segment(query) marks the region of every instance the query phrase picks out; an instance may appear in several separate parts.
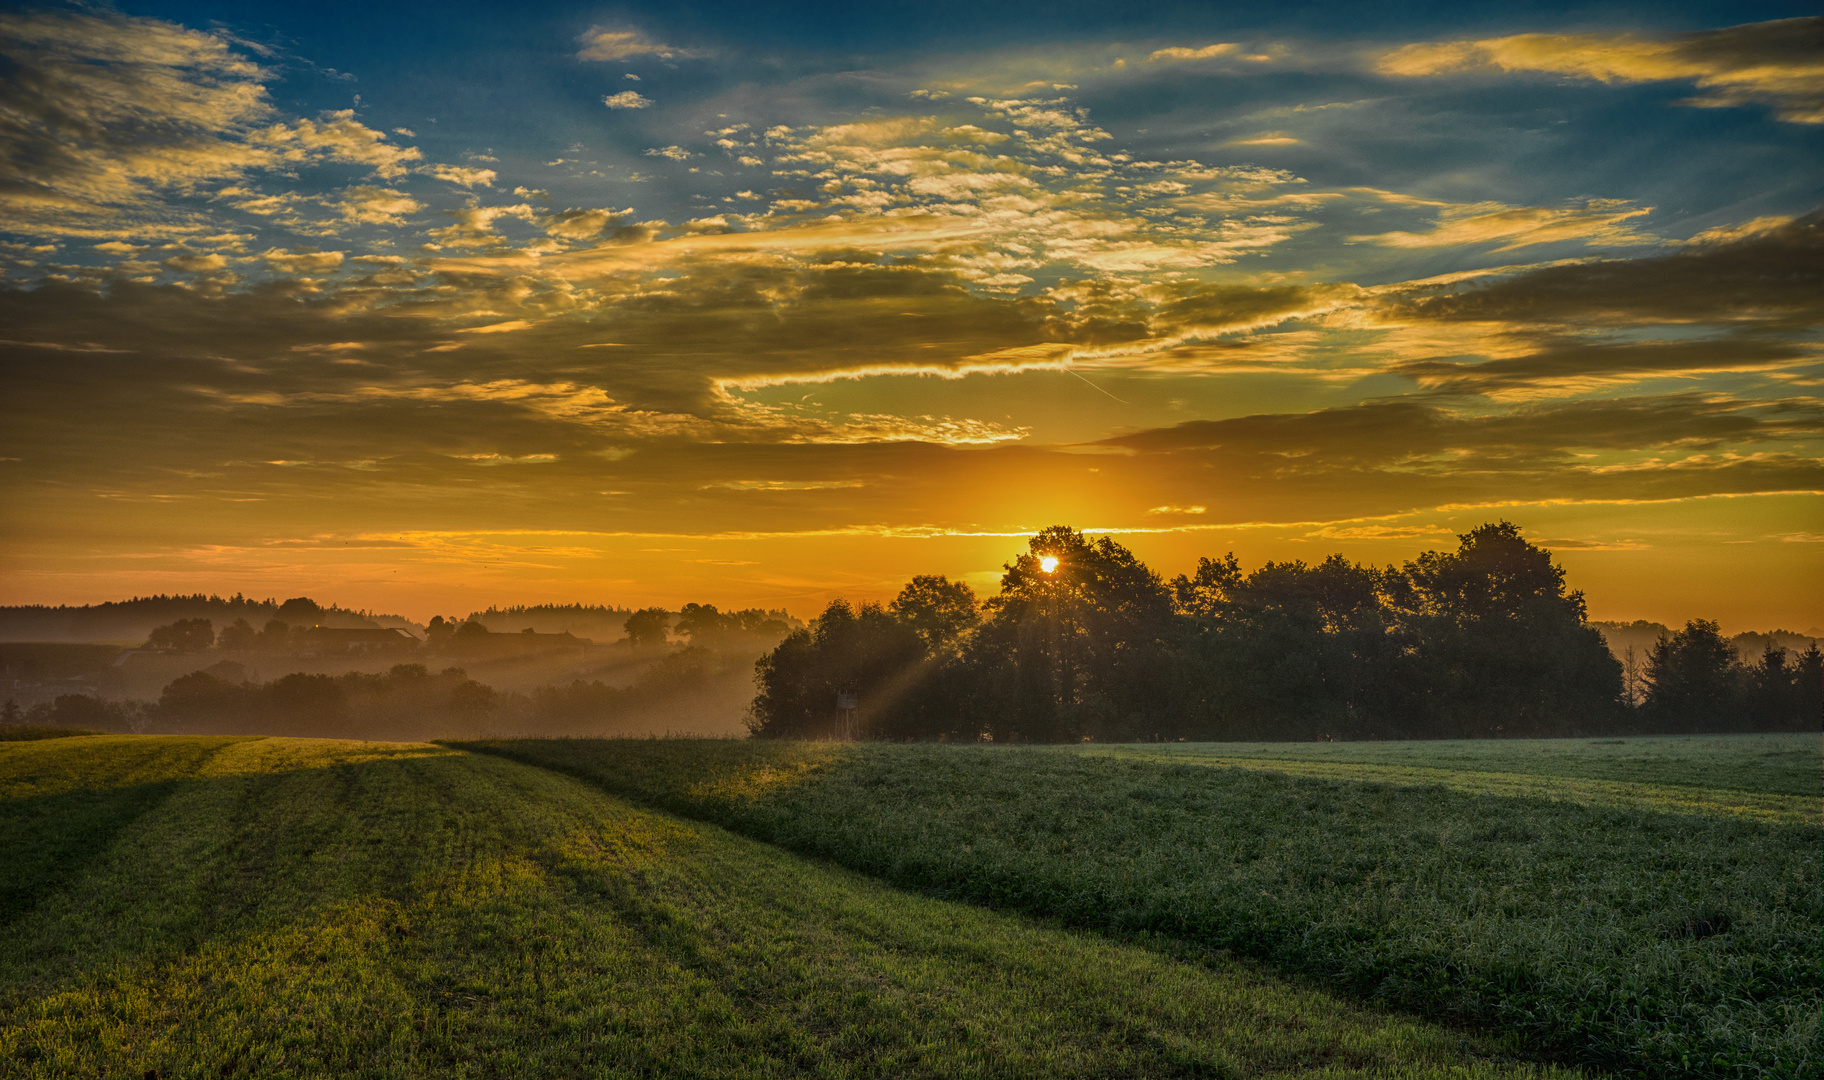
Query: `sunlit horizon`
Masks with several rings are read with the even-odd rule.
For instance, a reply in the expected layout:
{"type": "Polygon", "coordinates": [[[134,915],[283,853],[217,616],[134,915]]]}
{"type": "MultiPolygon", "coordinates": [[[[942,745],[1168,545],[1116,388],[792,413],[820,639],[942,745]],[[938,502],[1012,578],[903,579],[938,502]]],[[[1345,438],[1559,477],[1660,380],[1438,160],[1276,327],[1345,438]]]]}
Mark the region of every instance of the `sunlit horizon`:
{"type": "Polygon", "coordinates": [[[1396,567],[1488,521],[1511,520],[1563,565],[1594,619],[1817,632],[1824,607],[1824,353],[1822,19],[1795,5],[1537,6],[1501,10],[1092,6],[1034,16],[1016,8],[880,7],[832,21],[812,7],[551,5],[529,14],[152,3],[113,9],[50,3],[0,14],[0,48],[12,66],[0,168],[0,349],[8,423],[0,431],[0,604],[86,604],[164,592],[311,598],[420,620],[511,604],[767,607],[810,618],[832,599],[886,601],[914,574],[943,574],[989,596],[1028,536],[1055,524],[1116,538],[1167,579],[1232,551],[1244,566],[1329,556],[1396,567]]]}

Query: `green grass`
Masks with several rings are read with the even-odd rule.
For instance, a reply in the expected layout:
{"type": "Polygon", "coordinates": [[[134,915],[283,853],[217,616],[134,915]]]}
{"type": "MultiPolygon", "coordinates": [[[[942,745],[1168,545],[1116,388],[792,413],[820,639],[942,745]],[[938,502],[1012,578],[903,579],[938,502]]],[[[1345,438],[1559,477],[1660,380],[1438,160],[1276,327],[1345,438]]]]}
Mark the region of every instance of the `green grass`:
{"type": "Polygon", "coordinates": [[[1258,769],[1303,776],[1415,786],[1435,784],[1471,794],[1530,796],[1677,813],[1735,815],[1773,823],[1808,824],[1820,821],[1820,756],[1816,738],[1806,733],[1724,736],[1683,736],[1593,740],[1457,740],[1429,742],[1156,744],[1073,747],[1076,752],[1171,764],[1258,769]]]}
{"type": "Polygon", "coordinates": [[[1566,1061],[1655,1076],[1784,1077],[1820,1075],[1819,884],[1823,829],[1722,812],[1697,813],[1453,790],[1444,784],[1401,785],[1165,762],[1149,747],[1110,757],[1070,749],[711,742],[516,741],[462,744],[584,777],[606,789],[930,893],[1116,932],[1150,932],[1199,946],[1230,949],[1372,1002],[1511,1032],[1566,1061]]]}
{"type": "Polygon", "coordinates": [[[0,742],[27,741],[97,735],[101,732],[82,729],[30,724],[0,724],[0,742]]]}
{"type": "Polygon", "coordinates": [[[1494,1041],[1369,1010],[1187,945],[1152,948],[914,894],[702,824],[641,809],[570,777],[501,758],[431,746],[271,739],[112,737],[0,746],[0,805],[22,837],[10,852],[56,849],[55,874],[0,859],[0,880],[31,893],[0,948],[0,1058],[7,1076],[588,1076],[1248,1076],[1567,1077],[1575,1074],[1507,1059],[1494,1041]]]}
{"type": "Polygon", "coordinates": [[[1160,744],[1096,749],[1216,758],[1359,764],[1613,781],[1818,799],[1824,771],[1818,735],[1806,733],[1669,736],[1596,739],[1461,740],[1321,743],[1240,743],[1160,744]]]}

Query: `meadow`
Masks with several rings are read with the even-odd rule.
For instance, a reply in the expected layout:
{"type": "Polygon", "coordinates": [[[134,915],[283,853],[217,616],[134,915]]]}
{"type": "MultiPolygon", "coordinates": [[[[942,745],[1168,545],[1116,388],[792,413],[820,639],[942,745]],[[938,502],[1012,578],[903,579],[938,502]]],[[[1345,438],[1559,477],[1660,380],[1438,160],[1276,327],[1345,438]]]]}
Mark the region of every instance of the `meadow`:
{"type": "MultiPolygon", "coordinates": [[[[1090,1076],[1575,1078],[1576,1070],[1526,1061],[1511,1040],[1387,1013],[1178,938],[1094,934],[1046,920],[920,895],[708,824],[637,806],[564,772],[443,746],[297,739],[105,735],[0,744],[0,1058],[10,1076],[581,1076],[1090,1076]]],[[[545,753],[611,777],[619,759],[656,784],[662,764],[679,792],[694,790],[685,773],[708,770],[739,801],[837,754],[805,746],[761,777],[747,745],[703,742],[577,743],[496,747],[530,757],[545,753]]],[[[935,757],[904,751],[916,773],[935,757]]]]}
{"type": "Polygon", "coordinates": [[[1818,756],[1811,735],[1717,739],[1454,743],[1013,747],[689,741],[499,740],[461,745],[568,773],[638,802],[714,824],[917,891],[1121,936],[1228,952],[1368,1004],[1514,1034],[1527,1047],[1574,1065],[1659,1077],[1817,1077],[1820,1069],[1818,756]]]}

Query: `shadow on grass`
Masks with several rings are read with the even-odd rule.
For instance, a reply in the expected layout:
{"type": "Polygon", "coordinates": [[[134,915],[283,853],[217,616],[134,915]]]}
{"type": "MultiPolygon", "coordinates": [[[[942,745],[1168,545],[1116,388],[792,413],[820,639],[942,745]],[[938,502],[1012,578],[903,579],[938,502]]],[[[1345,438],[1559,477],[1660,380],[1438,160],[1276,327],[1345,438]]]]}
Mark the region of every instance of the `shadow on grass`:
{"type": "Polygon", "coordinates": [[[1553,799],[1096,757],[1047,749],[631,740],[497,740],[450,744],[568,773],[640,803],[706,821],[915,890],[1107,932],[1149,932],[1259,960],[1377,1005],[1509,1032],[1561,1060],[1664,1077],[1818,1076],[1818,827],[1571,803],[1553,799]]]}

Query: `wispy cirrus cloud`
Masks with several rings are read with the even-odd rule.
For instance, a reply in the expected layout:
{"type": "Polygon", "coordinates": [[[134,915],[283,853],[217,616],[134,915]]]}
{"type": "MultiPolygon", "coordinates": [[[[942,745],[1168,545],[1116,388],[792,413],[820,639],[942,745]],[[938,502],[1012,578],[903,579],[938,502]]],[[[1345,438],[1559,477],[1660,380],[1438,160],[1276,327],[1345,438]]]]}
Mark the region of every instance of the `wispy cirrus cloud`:
{"type": "Polygon", "coordinates": [[[1349,237],[1350,241],[1406,248],[1435,248],[1495,244],[1494,251],[1504,252],[1541,244],[1577,241],[1593,246],[1629,246],[1661,243],[1658,239],[1626,223],[1652,211],[1620,199],[1591,199],[1566,207],[1511,207],[1488,203],[1445,207],[1433,228],[1422,232],[1400,231],[1349,237]]]}
{"type": "Polygon", "coordinates": [[[1683,103],[1704,108],[1768,104],[1782,121],[1807,124],[1824,124],[1824,17],[1814,16],[1750,24],[1678,35],[1652,36],[1628,33],[1524,34],[1495,38],[1406,45],[1379,56],[1376,68],[1384,74],[1409,77],[1437,76],[1482,70],[1552,73],[1603,81],[1691,81],[1703,92],[1683,103]]]}

